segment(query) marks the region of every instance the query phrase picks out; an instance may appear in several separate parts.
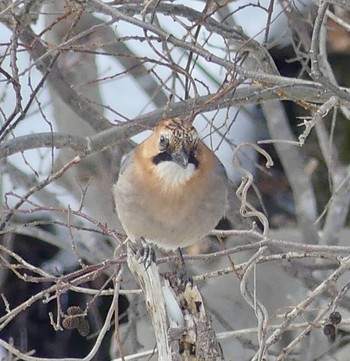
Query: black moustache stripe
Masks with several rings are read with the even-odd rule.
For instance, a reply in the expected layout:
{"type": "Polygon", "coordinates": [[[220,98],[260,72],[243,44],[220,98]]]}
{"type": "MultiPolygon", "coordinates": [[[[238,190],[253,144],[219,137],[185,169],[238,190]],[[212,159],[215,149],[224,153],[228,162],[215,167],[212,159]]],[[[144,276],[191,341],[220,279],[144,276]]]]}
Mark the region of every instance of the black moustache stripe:
{"type": "MultiPolygon", "coordinates": [[[[166,152],[161,152],[152,158],[152,162],[156,165],[160,164],[161,162],[168,161],[173,161],[173,160],[170,154],[166,152]]],[[[199,164],[198,160],[197,160],[193,154],[190,154],[189,159],[189,164],[192,164],[196,167],[194,168],[198,168],[199,164]]]]}
{"type": "Polygon", "coordinates": [[[172,161],[172,158],[170,154],[166,152],[163,152],[159,153],[155,156],[154,156],[152,160],[155,165],[157,165],[161,163],[161,162],[168,161],[172,161]]]}

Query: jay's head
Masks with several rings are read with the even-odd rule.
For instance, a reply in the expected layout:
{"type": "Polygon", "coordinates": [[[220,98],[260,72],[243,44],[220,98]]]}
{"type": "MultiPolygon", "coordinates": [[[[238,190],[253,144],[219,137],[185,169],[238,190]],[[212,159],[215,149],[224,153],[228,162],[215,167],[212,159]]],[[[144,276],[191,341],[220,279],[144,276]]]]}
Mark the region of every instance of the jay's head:
{"type": "Polygon", "coordinates": [[[162,121],[158,124],[154,131],[153,136],[157,144],[157,154],[154,155],[153,159],[153,163],[157,165],[163,162],[173,162],[185,169],[187,168],[189,164],[193,164],[196,169],[198,165],[198,161],[196,157],[196,153],[198,144],[198,137],[197,132],[190,122],[177,118],[173,118],[162,121]]]}
{"type": "Polygon", "coordinates": [[[179,189],[196,175],[199,175],[199,170],[201,163],[201,143],[198,138],[197,131],[187,119],[171,118],[162,121],[156,126],[152,134],[140,145],[136,151],[136,159],[143,175],[152,173],[156,178],[148,178],[155,184],[156,179],[160,180],[163,188],[172,191],[179,189]]]}

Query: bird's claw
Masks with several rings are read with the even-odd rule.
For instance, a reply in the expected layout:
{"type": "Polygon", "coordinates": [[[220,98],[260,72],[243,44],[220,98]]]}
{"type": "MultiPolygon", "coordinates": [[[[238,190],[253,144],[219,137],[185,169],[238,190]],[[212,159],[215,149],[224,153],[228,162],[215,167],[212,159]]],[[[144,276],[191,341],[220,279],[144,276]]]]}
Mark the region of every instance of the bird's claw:
{"type": "Polygon", "coordinates": [[[193,279],[190,275],[189,277],[186,266],[181,249],[179,247],[176,251],[178,258],[177,268],[176,272],[179,280],[182,284],[182,285],[186,286],[187,283],[189,283],[193,284],[193,279]]]}
{"type": "Polygon", "coordinates": [[[150,266],[151,264],[156,262],[156,258],[154,249],[153,249],[152,245],[147,242],[146,242],[144,238],[141,238],[138,243],[139,248],[138,246],[137,254],[139,261],[139,263],[144,265],[146,271],[150,266]]]}
{"type": "Polygon", "coordinates": [[[184,287],[189,283],[192,285],[193,285],[193,279],[187,272],[187,270],[185,266],[183,265],[179,265],[176,271],[178,278],[178,279],[180,282],[184,287]]]}

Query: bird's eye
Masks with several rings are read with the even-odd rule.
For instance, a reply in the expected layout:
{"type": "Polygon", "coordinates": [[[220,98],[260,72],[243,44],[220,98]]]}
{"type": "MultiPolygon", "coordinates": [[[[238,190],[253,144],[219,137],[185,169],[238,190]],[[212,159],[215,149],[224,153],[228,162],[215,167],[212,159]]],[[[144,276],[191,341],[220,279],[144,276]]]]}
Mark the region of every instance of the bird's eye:
{"type": "Polygon", "coordinates": [[[167,147],[169,143],[169,141],[168,137],[162,134],[161,133],[159,140],[159,146],[160,150],[165,150],[167,147]]]}

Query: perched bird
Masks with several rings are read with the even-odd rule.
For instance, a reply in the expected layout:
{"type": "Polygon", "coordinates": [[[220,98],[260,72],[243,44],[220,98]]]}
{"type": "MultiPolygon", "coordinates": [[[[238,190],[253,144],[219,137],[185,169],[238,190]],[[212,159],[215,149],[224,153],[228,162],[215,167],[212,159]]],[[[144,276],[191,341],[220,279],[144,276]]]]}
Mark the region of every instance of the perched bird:
{"type": "Polygon", "coordinates": [[[190,122],[177,117],[161,121],[155,128],[152,134],[127,155],[121,167],[119,177],[113,189],[117,213],[127,235],[132,242],[142,238],[166,250],[172,250],[193,244],[209,233],[217,224],[224,213],[227,200],[227,178],[225,168],[213,152],[198,137],[197,132],[190,122]]]}

